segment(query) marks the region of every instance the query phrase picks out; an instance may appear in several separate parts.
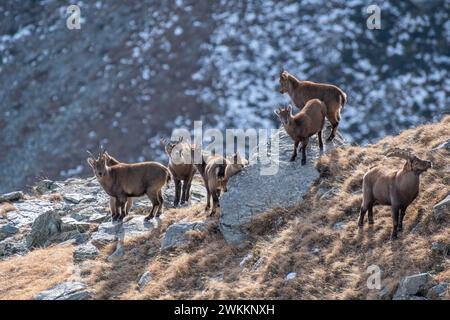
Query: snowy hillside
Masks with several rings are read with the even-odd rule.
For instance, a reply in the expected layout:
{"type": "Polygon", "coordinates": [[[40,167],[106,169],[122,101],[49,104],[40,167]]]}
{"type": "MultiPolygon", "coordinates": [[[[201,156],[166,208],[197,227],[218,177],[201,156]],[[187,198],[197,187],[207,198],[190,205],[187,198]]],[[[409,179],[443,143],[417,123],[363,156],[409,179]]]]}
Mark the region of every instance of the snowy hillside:
{"type": "Polygon", "coordinates": [[[194,120],[203,120],[206,127],[231,128],[251,128],[274,127],[278,124],[272,112],[275,106],[289,102],[278,91],[278,74],[281,68],[285,68],[300,78],[337,84],[349,95],[340,130],[350,142],[366,143],[426,121],[438,119],[449,109],[450,80],[448,74],[450,67],[450,0],[434,1],[429,9],[422,9],[407,1],[377,1],[381,9],[381,30],[367,30],[366,25],[368,1],[357,0],[345,1],[312,0],[296,1],[249,1],[241,2],[219,1],[142,1],[130,3],[98,1],[78,1],[81,11],[81,30],[66,29],[66,6],[60,2],[49,0],[32,2],[16,0],[1,2],[0,49],[0,175],[2,179],[0,191],[9,191],[31,185],[37,177],[64,178],[89,173],[85,160],[85,149],[96,150],[101,143],[113,154],[123,161],[150,159],[166,161],[158,142],[161,135],[170,135],[172,129],[183,126],[192,129],[194,120]]]}

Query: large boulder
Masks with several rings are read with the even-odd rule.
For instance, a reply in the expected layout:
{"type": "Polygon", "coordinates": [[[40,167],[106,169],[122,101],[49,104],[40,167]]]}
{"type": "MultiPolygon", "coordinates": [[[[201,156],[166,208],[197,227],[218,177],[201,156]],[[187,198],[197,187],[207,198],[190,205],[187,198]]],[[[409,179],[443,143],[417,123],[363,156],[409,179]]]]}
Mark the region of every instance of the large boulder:
{"type": "Polygon", "coordinates": [[[393,298],[397,300],[410,299],[415,297],[413,296],[424,296],[429,288],[432,280],[431,274],[427,273],[421,273],[405,277],[401,280],[397,290],[393,298]]]}
{"type": "Polygon", "coordinates": [[[38,294],[35,299],[38,300],[86,300],[91,297],[91,293],[87,290],[87,286],[83,283],[71,281],[67,281],[59,284],[49,289],[38,294]]]}
{"type": "MultiPolygon", "coordinates": [[[[220,228],[227,242],[234,245],[242,245],[248,238],[248,226],[254,217],[273,207],[289,207],[299,202],[315,180],[320,176],[314,165],[314,161],[319,158],[320,153],[316,136],[311,137],[307,150],[307,165],[301,166],[301,152],[295,162],[289,162],[293,149],[293,141],[286,133],[284,129],[280,129],[272,136],[271,157],[266,164],[259,160],[256,152],[251,155],[250,164],[239,173],[228,180],[228,192],[224,193],[220,200],[221,211],[220,218],[220,228]],[[279,145],[277,149],[277,140],[279,145]]],[[[333,142],[325,144],[325,153],[337,146],[345,145],[345,141],[339,135],[333,142]]],[[[329,131],[325,129],[324,138],[328,137],[329,131]]]]}
{"type": "Polygon", "coordinates": [[[5,201],[11,202],[20,200],[24,198],[24,195],[22,191],[17,191],[13,192],[0,195],[0,203],[3,202],[7,202],[5,201]]]}
{"type": "Polygon", "coordinates": [[[184,223],[184,222],[173,224],[168,228],[164,236],[161,246],[161,251],[173,249],[187,244],[190,240],[188,233],[190,231],[206,231],[206,223],[202,221],[196,221],[194,222],[188,222],[184,223]]]}
{"type": "Polygon", "coordinates": [[[32,226],[31,233],[27,237],[27,247],[30,248],[43,246],[47,245],[49,240],[54,236],[60,233],[61,231],[62,220],[58,212],[52,210],[44,213],[37,217],[32,226]]]}
{"type": "Polygon", "coordinates": [[[433,207],[433,214],[434,218],[438,221],[440,221],[450,216],[450,193],[447,197],[438,203],[433,207]]]}

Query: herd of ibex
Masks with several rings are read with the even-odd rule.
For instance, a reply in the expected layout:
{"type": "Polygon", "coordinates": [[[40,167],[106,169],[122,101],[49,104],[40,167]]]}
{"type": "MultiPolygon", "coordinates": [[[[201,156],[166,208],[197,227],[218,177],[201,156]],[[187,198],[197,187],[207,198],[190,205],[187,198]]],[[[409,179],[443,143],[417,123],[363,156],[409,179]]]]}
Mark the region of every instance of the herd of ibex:
{"type": "MultiPolygon", "coordinates": [[[[202,177],[207,193],[206,213],[211,210],[210,216],[214,215],[220,206],[219,199],[222,192],[226,192],[228,179],[243,169],[248,162],[237,153],[226,158],[219,155],[209,154],[181,138],[176,141],[159,140],[169,158],[168,167],[156,162],[123,163],[110,156],[103,148],[97,159],[91,154],[87,160],[101,186],[110,197],[110,208],[113,221],[122,220],[128,214],[133,202],[132,198],[147,195],[153,205],[152,209],[146,220],[157,217],[162,213],[163,203],[162,189],[172,178],[175,185],[174,206],[189,203],[191,184],[196,171],[202,177]],[[201,160],[198,164],[193,161],[196,151],[201,155],[201,160]]],[[[292,102],[300,111],[294,115],[291,105],[274,111],[279,118],[286,132],[294,140],[294,148],[290,161],[295,161],[300,141],[302,153],[301,164],[306,165],[306,148],[310,137],[317,134],[320,151],[323,150],[322,131],[327,117],[331,125],[331,133],[326,141],[333,141],[341,117],[340,113],[347,100],[347,94],[338,87],[333,85],[300,80],[286,71],[282,71],[279,78],[281,94],[288,93],[292,102]]],[[[391,205],[393,227],[390,239],[395,239],[402,228],[403,219],[407,208],[419,194],[419,176],[432,166],[431,162],[418,158],[409,150],[394,148],[387,153],[386,157],[400,157],[407,161],[401,171],[389,172],[382,167],[371,168],[363,177],[363,198],[358,225],[363,228],[364,216],[368,210],[368,223],[373,225],[373,205],[391,205]]]]}

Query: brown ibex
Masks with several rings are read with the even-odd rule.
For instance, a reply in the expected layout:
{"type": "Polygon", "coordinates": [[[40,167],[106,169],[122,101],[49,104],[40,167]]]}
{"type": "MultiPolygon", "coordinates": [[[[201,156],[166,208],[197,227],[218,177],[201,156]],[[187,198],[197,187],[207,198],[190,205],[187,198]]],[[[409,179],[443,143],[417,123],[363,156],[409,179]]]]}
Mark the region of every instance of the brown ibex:
{"type": "Polygon", "coordinates": [[[288,93],[294,105],[301,110],[310,99],[318,99],[324,102],[326,106],[326,116],[330,122],[332,127],[332,130],[327,140],[330,141],[334,139],[338,125],[341,117],[340,112],[347,100],[347,94],[341,89],[334,85],[322,83],[317,83],[309,81],[301,81],[287,71],[281,71],[279,80],[280,84],[280,94],[288,93]]]}
{"type": "Polygon", "coordinates": [[[181,137],[176,141],[167,141],[161,138],[160,142],[164,147],[165,151],[169,158],[169,162],[168,167],[172,175],[175,185],[175,193],[174,206],[182,205],[189,201],[192,180],[195,173],[195,168],[193,162],[190,157],[191,147],[189,143],[183,141],[183,137],[181,137]],[[181,190],[182,188],[181,201],[180,196],[181,190]]]}
{"type": "Polygon", "coordinates": [[[403,230],[403,220],[408,206],[412,203],[419,193],[420,174],[428,170],[433,164],[429,161],[420,159],[409,150],[396,148],[387,152],[386,157],[398,157],[406,160],[404,167],[398,171],[387,171],[381,166],[370,169],[363,177],[363,198],[358,225],[363,228],[365,214],[368,210],[368,223],[373,225],[373,206],[378,204],[391,206],[391,212],[393,227],[391,235],[391,239],[397,239],[397,233],[403,230]]]}
{"type": "Polygon", "coordinates": [[[285,108],[280,108],[274,111],[281,121],[286,132],[294,141],[294,149],[290,161],[295,161],[297,154],[297,149],[300,142],[302,142],[302,155],[301,164],[306,165],[306,148],[310,137],[317,133],[319,146],[320,150],[323,150],[322,131],[325,120],[326,108],[323,102],[317,99],[313,99],[308,101],[301,111],[294,115],[292,115],[292,106],[290,105],[285,108]]]}
{"type": "MultiPolygon", "coordinates": [[[[106,164],[109,166],[113,166],[122,163],[110,155],[106,151],[102,154],[106,159],[106,164]]],[[[116,200],[114,197],[110,197],[110,209],[112,216],[116,216],[120,215],[119,208],[117,208],[116,200]]],[[[129,211],[130,210],[133,203],[133,198],[128,196],[125,207],[125,213],[124,211],[125,216],[128,215],[129,211]]]]}
{"type": "MultiPolygon", "coordinates": [[[[202,162],[199,164],[195,164],[196,169],[200,174],[202,176],[207,193],[207,202],[205,210],[207,213],[211,207],[211,199],[212,197],[213,204],[210,216],[215,215],[218,206],[220,208],[219,199],[221,192],[227,192],[227,183],[229,178],[239,172],[248,162],[247,160],[240,157],[239,153],[234,154],[228,160],[218,155],[209,155],[202,152],[202,162]]],[[[199,152],[199,150],[192,148],[192,157],[194,160],[194,152],[199,152]]]]}
{"type": "Polygon", "coordinates": [[[151,212],[145,219],[148,220],[153,217],[161,215],[163,205],[162,188],[170,179],[170,174],[169,169],[157,162],[146,162],[127,164],[123,163],[119,163],[112,166],[107,165],[107,160],[103,150],[98,158],[90,157],[87,160],[100,184],[106,193],[111,197],[115,198],[115,203],[117,210],[116,215],[112,217],[113,221],[118,219],[121,220],[126,216],[126,205],[128,198],[143,196],[145,193],[153,204],[151,212]]]}

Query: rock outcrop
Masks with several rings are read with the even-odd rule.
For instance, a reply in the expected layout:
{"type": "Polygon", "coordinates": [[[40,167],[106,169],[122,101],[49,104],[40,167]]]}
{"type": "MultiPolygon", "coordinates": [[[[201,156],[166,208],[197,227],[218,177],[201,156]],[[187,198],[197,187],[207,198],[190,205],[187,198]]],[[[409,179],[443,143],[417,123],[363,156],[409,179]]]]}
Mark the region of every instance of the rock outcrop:
{"type": "Polygon", "coordinates": [[[87,290],[87,286],[83,283],[72,281],[67,281],[69,282],[64,282],[57,285],[49,289],[38,294],[35,299],[38,300],[86,300],[91,297],[91,293],[87,290]]]}
{"type": "MultiPolygon", "coordinates": [[[[223,194],[220,200],[221,211],[220,222],[220,228],[227,242],[236,245],[241,245],[248,239],[247,230],[251,219],[270,208],[277,207],[289,207],[299,202],[315,180],[320,176],[313,163],[320,155],[316,136],[311,137],[307,150],[307,164],[302,166],[300,160],[289,162],[293,148],[293,141],[282,128],[271,139],[272,143],[279,143],[279,154],[274,150],[270,156],[270,162],[256,161],[257,153],[252,154],[250,165],[228,181],[228,192],[223,194]],[[270,172],[269,168],[276,168],[272,174],[261,174],[270,172]]],[[[339,136],[331,143],[325,143],[324,153],[338,146],[345,145],[345,141],[339,136]]],[[[328,130],[324,131],[324,137],[328,136],[328,130]]]]}

